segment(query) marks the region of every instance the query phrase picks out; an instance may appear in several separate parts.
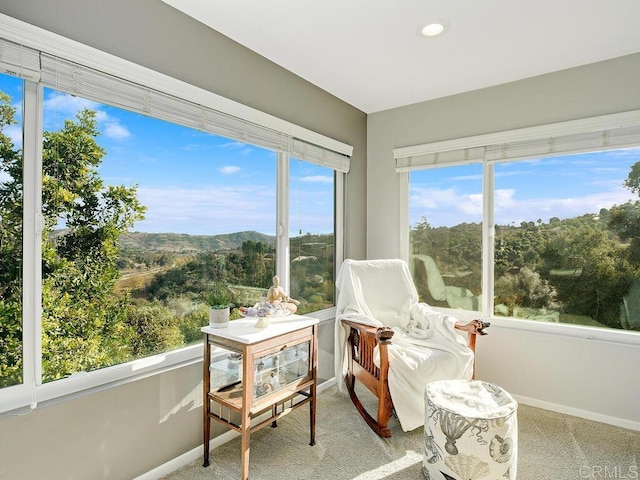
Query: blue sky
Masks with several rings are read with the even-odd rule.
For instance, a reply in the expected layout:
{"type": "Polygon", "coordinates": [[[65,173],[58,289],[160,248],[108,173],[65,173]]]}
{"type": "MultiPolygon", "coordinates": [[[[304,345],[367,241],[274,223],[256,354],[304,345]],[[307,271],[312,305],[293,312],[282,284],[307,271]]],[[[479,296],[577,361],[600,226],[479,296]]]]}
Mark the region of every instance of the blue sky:
{"type": "MultiPolygon", "coordinates": [[[[136,223],[134,230],[148,232],[169,232],[208,235],[252,230],[275,235],[276,213],[276,154],[271,151],[86,100],[45,88],[44,99],[44,129],[51,131],[60,130],[65,119],[74,118],[77,111],[86,107],[96,111],[100,135],[97,142],[108,152],[98,170],[106,184],[131,186],[138,184],[138,199],[148,208],[145,220],[136,223]]],[[[331,170],[293,159],[291,163],[290,183],[291,195],[296,200],[291,209],[291,233],[328,233],[333,231],[333,174],[331,170]]],[[[20,111],[21,81],[0,74],[0,90],[10,94],[15,108],[20,111]]],[[[20,146],[21,126],[4,130],[20,146]]]]}
{"type": "MultiPolygon", "coordinates": [[[[97,111],[98,126],[102,134],[98,140],[107,152],[99,172],[107,184],[139,185],[139,198],[148,208],[145,220],[137,223],[134,230],[149,232],[170,232],[208,235],[253,229],[271,235],[275,234],[275,152],[143,116],[46,89],[44,111],[44,127],[48,130],[58,130],[66,118],[73,118],[78,109],[86,107],[97,111]]],[[[638,198],[622,186],[634,162],[640,161],[640,148],[495,164],[496,194],[495,198],[496,224],[505,225],[541,219],[546,223],[552,217],[567,218],[597,211],[638,198]]],[[[410,224],[415,225],[424,215],[432,226],[452,226],[464,222],[480,222],[482,214],[482,192],[481,166],[477,164],[413,172],[410,176],[410,224]]],[[[291,161],[290,233],[327,233],[333,230],[333,176],[330,170],[300,161],[291,161]]],[[[0,74],[0,89],[10,95],[20,121],[21,81],[0,74]]],[[[16,145],[21,147],[21,126],[4,129],[16,145]]]]}
{"type": "MultiPolygon", "coordinates": [[[[550,158],[495,164],[495,220],[498,225],[518,224],[523,221],[546,222],[553,217],[570,218],[589,213],[597,214],[599,210],[639,198],[622,186],[633,164],[640,161],[640,148],[634,148],[550,158]]],[[[410,224],[414,225],[425,216],[432,227],[451,226],[464,222],[480,222],[482,218],[482,170],[480,164],[417,171],[410,174],[410,224]]]]}

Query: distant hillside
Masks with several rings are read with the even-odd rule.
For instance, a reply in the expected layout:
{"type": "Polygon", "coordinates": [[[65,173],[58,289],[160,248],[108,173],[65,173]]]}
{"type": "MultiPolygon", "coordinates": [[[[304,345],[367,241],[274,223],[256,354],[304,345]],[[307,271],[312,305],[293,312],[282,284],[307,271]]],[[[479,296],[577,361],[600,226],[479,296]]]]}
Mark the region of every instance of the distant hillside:
{"type": "Polygon", "coordinates": [[[134,232],[121,235],[119,239],[119,245],[121,249],[132,250],[172,252],[195,252],[229,250],[239,249],[245,241],[261,242],[270,245],[275,245],[275,237],[251,231],[209,236],[203,235],[194,235],[170,233],[150,233],[134,232]]]}

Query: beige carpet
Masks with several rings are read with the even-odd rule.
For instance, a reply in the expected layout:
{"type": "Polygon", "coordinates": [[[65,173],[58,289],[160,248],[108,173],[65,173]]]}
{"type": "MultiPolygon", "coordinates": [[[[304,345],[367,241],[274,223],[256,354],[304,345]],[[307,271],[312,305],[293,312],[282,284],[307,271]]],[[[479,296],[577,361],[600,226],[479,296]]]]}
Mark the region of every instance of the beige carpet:
{"type": "MultiPolygon", "coordinates": [[[[276,429],[266,427],[251,436],[250,475],[251,480],[296,480],[311,479],[344,480],[408,479],[423,480],[422,467],[422,428],[408,433],[401,432],[397,419],[391,419],[392,439],[382,439],[376,436],[361,419],[347,395],[339,393],[335,385],[319,394],[316,445],[309,446],[309,423],[308,407],[303,407],[279,421],[276,429]]],[[[518,410],[519,438],[518,480],[640,479],[640,433],[531,407],[520,405],[518,410]]],[[[240,440],[237,438],[211,452],[211,466],[204,468],[200,459],[165,477],[164,480],[236,480],[240,478],[240,440]]]]}

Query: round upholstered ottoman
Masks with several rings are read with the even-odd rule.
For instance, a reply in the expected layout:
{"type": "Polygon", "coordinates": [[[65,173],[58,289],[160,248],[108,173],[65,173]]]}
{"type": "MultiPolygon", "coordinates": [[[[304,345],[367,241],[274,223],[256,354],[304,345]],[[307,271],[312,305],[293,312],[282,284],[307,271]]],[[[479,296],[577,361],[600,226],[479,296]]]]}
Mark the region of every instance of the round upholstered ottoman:
{"type": "Polygon", "coordinates": [[[476,380],[431,381],[425,389],[425,413],[423,471],[427,480],[515,480],[517,471],[517,403],[509,393],[496,385],[476,380]]]}

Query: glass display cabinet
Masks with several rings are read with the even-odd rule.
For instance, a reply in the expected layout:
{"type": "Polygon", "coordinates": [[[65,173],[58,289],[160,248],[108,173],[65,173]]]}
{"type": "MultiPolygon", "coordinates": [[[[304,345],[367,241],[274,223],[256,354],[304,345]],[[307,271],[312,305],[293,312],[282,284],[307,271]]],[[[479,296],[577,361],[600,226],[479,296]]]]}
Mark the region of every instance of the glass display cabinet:
{"type": "Polygon", "coordinates": [[[249,463],[249,441],[251,433],[268,425],[276,427],[279,418],[308,403],[310,410],[310,446],[315,444],[316,390],[317,380],[317,319],[296,315],[272,318],[269,326],[265,328],[256,328],[256,318],[231,321],[226,328],[202,327],[205,338],[203,378],[204,444],[204,467],[209,466],[209,448],[211,419],[241,433],[241,464],[242,480],[248,479],[249,463]]]}

